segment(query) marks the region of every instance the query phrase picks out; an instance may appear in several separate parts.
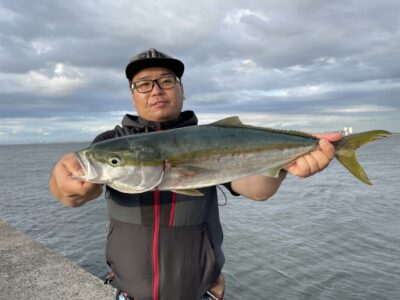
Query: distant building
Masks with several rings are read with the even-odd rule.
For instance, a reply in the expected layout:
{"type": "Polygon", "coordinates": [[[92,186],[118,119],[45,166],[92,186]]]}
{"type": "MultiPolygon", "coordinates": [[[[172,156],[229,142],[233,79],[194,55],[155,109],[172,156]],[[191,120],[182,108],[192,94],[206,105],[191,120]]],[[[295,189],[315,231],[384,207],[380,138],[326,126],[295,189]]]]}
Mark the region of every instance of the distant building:
{"type": "Polygon", "coordinates": [[[345,135],[346,136],[353,133],[353,128],[351,127],[344,127],[341,131],[342,135],[345,135]]]}

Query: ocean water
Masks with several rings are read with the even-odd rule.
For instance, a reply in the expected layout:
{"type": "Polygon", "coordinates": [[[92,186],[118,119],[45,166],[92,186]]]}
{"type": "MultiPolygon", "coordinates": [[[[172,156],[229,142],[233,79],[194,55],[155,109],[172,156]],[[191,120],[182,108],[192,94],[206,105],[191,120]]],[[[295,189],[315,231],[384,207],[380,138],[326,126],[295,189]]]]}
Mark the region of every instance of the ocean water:
{"type": "MultiPolygon", "coordinates": [[[[364,185],[354,178],[338,162],[333,161],[327,170],[315,176],[305,179],[288,176],[277,195],[265,202],[255,202],[227,194],[227,204],[222,194],[220,212],[225,235],[224,239],[226,286],[226,299],[379,299],[400,299],[400,137],[392,137],[365,146],[358,151],[359,159],[374,185],[370,186],[364,185]]],[[[75,263],[102,279],[108,271],[104,257],[107,222],[106,203],[102,197],[79,208],[65,208],[53,198],[48,190],[48,178],[53,165],[65,153],[86,147],[86,143],[71,143],[67,144],[0,145],[0,218],[29,234],[33,238],[67,257],[75,263]]]]}

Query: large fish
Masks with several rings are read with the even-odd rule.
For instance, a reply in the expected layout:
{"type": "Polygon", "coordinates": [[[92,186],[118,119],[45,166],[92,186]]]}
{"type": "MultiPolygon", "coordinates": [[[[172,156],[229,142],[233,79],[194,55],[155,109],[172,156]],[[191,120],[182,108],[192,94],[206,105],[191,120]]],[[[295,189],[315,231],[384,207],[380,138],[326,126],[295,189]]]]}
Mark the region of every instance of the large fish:
{"type": "MultiPolygon", "coordinates": [[[[229,182],[241,178],[257,174],[276,177],[281,169],[293,162],[299,157],[314,150],[319,147],[319,139],[308,134],[300,132],[277,130],[256,127],[242,124],[238,117],[232,117],[207,125],[202,125],[149,133],[137,134],[113,139],[97,143],[76,153],[78,159],[84,172],[84,176],[75,177],[89,182],[105,184],[124,193],[140,193],[153,190],[169,190],[184,194],[199,195],[198,188],[229,182]]],[[[343,137],[342,140],[333,143],[336,149],[335,156],[352,174],[366,184],[371,184],[366,174],[356,159],[355,150],[364,144],[387,136],[392,133],[382,130],[374,130],[343,137]]]]}

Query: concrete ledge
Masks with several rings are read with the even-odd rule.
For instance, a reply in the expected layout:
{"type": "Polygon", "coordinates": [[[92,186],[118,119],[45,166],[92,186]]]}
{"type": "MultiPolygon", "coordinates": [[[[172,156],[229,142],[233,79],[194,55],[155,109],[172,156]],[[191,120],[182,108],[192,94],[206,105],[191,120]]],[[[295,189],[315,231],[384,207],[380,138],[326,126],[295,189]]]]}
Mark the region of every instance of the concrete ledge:
{"type": "Polygon", "coordinates": [[[0,220],[0,299],[39,299],[43,300],[52,299],[115,299],[115,289],[108,285],[104,285],[100,279],[68,261],[65,257],[52,251],[40,244],[34,241],[25,234],[17,230],[8,224],[0,220]]]}

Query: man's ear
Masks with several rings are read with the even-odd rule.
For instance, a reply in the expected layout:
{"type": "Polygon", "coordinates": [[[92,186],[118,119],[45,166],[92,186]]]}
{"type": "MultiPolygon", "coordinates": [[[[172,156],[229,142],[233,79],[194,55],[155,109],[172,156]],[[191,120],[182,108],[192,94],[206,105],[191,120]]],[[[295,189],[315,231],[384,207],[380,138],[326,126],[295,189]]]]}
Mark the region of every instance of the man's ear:
{"type": "Polygon", "coordinates": [[[182,93],[183,99],[181,100],[185,100],[184,88],[182,82],[181,85],[182,93]]]}

